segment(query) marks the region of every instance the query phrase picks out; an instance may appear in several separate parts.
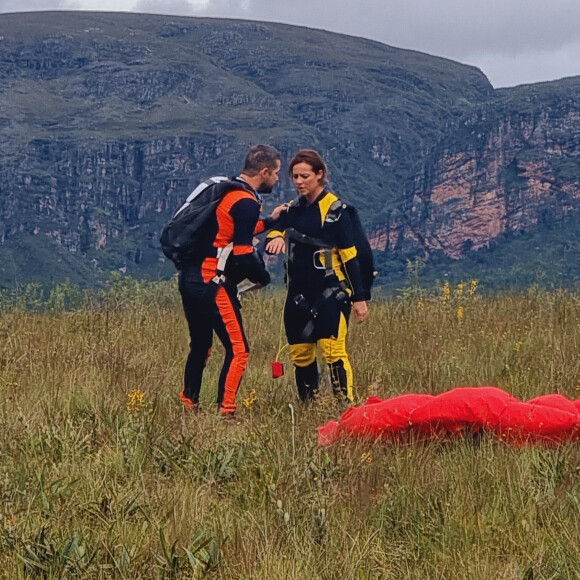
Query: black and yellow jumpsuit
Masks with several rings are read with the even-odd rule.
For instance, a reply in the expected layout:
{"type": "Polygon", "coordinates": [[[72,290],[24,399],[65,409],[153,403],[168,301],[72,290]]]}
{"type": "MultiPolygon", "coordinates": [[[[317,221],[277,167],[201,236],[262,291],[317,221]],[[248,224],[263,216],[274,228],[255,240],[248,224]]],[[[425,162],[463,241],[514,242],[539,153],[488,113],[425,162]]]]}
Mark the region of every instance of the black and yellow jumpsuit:
{"type": "Polygon", "coordinates": [[[290,356],[295,368],[295,377],[299,395],[303,402],[313,398],[318,390],[319,378],[316,354],[318,341],[330,372],[331,382],[334,394],[353,403],[353,372],[346,349],[346,339],[352,302],[368,300],[370,298],[363,288],[350,217],[342,208],[342,203],[335,194],[325,188],[313,203],[309,204],[303,196],[289,203],[288,211],[282,213],[268,234],[268,239],[284,235],[287,247],[287,295],[284,312],[285,331],[290,348],[290,356]],[[332,266],[326,268],[327,256],[331,256],[332,266]],[[330,248],[325,252],[322,247],[330,248]]]}
{"type": "Polygon", "coordinates": [[[246,278],[263,286],[269,283],[270,277],[253,247],[253,236],[264,231],[266,222],[259,219],[260,205],[257,195],[248,190],[249,186],[241,183],[240,190],[227,193],[217,207],[216,213],[208,227],[208,234],[204,238],[204,245],[196,260],[182,267],[179,274],[179,287],[190,336],[190,352],[185,366],[183,391],[179,396],[186,407],[194,408],[198,405],[203,373],[212,348],[214,330],[225,348],[225,357],[218,383],[217,403],[221,414],[233,414],[236,409],[235,398],[246,367],[249,351],[249,347],[242,321],[237,289],[237,283],[246,278]],[[219,254],[232,242],[233,247],[223,276],[217,279],[219,254]]]}

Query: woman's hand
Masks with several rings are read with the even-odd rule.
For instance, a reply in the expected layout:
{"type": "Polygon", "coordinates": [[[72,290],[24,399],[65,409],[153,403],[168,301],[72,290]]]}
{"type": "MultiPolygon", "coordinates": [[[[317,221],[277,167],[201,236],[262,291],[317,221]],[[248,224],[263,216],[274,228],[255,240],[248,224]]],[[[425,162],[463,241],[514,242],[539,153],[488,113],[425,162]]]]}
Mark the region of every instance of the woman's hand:
{"type": "Polygon", "coordinates": [[[353,303],[353,312],[354,316],[358,322],[363,322],[366,318],[368,314],[368,307],[366,301],[359,301],[353,303]]]}
{"type": "Polygon", "coordinates": [[[265,248],[266,253],[270,255],[276,255],[285,252],[285,241],[283,237],[280,236],[273,238],[266,243],[265,248]]]}

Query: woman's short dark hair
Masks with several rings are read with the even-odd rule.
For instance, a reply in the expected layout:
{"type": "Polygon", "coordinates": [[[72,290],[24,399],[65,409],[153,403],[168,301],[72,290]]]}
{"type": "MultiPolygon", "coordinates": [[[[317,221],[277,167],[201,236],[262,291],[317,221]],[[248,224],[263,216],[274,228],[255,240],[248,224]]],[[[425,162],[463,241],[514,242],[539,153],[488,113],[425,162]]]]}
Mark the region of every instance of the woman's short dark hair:
{"type": "Polygon", "coordinates": [[[322,185],[326,184],[328,180],[328,169],[321,155],[316,151],[312,149],[302,149],[296,153],[290,162],[289,167],[289,175],[291,179],[293,176],[293,170],[294,166],[300,163],[305,163],[311,166],[315,174],[321,171],[323,172],[321,180],[322,185]]]}
{"type": "Polygon", "coordinates": [[[281,160],[280,153],[273,147],[266,145],[256,145],[250,149],[245,159],[243,171],[246,175],[253,176],[260,172],[263,168],[267,167],[271,171],[275,170],[281,160]]]}

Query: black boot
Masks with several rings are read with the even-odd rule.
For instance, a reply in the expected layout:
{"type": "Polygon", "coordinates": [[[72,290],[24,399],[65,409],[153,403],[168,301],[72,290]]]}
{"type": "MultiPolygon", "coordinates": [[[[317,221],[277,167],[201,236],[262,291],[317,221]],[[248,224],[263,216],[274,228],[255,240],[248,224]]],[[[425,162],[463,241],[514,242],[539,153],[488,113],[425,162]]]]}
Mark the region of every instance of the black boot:
{"type": "Polygon", "coordinates": [[[299,396],[302,401],[305,402],[313,400],[318,390],[319,380],[317,361],[316,361],[305,367],[295,366],[295,378],[299,396]]]}
{"type": "Polygon", "coordinates": [[[328,364],[333,392],[336,398],[347,404],[352,403],[348,396],[347,381],[347,374],[342,360],[336,361],[338,362],[328,364]]]}

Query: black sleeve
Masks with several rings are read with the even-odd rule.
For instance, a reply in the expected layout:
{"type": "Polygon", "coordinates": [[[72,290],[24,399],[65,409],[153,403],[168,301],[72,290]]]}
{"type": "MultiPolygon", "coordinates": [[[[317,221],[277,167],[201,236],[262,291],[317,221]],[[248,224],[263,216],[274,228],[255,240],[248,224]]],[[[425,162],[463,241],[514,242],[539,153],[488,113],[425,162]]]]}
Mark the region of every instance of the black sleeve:
{"type": "Polygon", "coordinates": [[[355,258],[348,261],[345,265],[346,274],[353,291],[351,298],[352,302],[366,301],[371,299],[370,293],[364,289],[362,282],[362,278],[359,260],[355,258]]]}
{"type": "Polygon", "coordinates": [[[234,223],[233,242],[234,246],[232,254],[228,260],[226,275],[232,282],[237,283],[246,278],[265,287],[270,281],[270,276],[266,269],[262,259],[253,247],[253,233],[259,217],[260,209],[258,203],[250,199],[244,198],[236,202],[229,211],[234,223]]]}
{"type": "Polygon", "coordinates": [[[251,247],[253,246],[254,231],[259,218],[260,209],[258,203],[249,198],[242,198],[233,204],[229,212],[233,219],[234,225],[233,239],[234,249],[234,253],[236,253],[236,246],[239,249],[251,247]]]}
{"type": "Polygon", "coordinates": [[[266,269],[263,261],[259,253],[254,250],[251,254],[231,255],[228,261],[225,274],[228,279],[237,284],[246,278],[252,282],[265,286],[270,283],[270,275],[266,269]]]}
{"type": "Polygon", "coordinates": [[[268,227],[266,229],[274,231],[284,232],[288,226],[287,221],[288,223],[288,216],[289,210],[282,212],[279,217],[275,220],[271,218],[267,218],[267,223],[268,227]]]}
{"type": "MultiPolygon", "coordinates": [[[[370,300],[370,295],[364,288],[360,265],[358,258],[354,257],[344,263],[345,272],[353,293],[350,300],[354,302],[370,300]]],[[[349,214],[344,210],[340,216],[339,220],[333,224],[337,227],[336,237],[339,250],[347,250],[355,246],[352,224],[349,214]]]]}
{"type": "Polygon", "coordinates": [[[266,217],[268,218],[263,218],[264,230],[270,230],[276,222],[277,221],[270,217],[266,217]]]}

